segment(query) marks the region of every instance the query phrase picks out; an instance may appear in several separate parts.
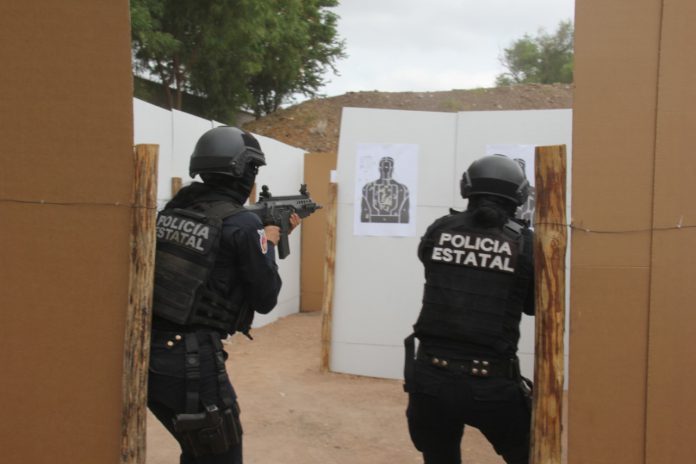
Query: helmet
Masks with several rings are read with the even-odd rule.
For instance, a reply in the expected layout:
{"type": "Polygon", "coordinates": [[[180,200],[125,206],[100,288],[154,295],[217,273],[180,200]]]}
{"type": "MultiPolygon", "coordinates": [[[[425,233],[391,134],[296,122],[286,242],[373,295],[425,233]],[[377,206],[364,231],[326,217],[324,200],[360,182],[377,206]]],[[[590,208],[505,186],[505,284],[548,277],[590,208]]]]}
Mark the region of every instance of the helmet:
{"type": "Polygon", "coordinates": [[[225,174],[235,177],[242,177],[248,163],[257,166],[266,165],[264,154],[261,150],[259,143],[253,135],[238,128],[229,126],[221,126],[207,131],[198,140],[190,159],[189,173],[192,178],[197,174],[212,173],[225,174]]]}
{"type": "Polygon", "coordinates": [[[501,197],[512,201],[517,205],[523,204],[529,195],[530,185],[522,168],[517,162],[503,155],[497,154],[483,157],[473,162],[463,174],[460,184],[460,188],[462,199],[484,194],[501,197]]]}

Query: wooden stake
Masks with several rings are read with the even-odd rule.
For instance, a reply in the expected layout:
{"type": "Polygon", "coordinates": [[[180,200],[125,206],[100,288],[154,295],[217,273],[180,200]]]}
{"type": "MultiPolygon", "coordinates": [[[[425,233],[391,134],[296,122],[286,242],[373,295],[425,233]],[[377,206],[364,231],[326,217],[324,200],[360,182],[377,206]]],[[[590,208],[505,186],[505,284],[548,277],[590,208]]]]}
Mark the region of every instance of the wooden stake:
{"type": "Polygon", "coordinates": [[[172,177],[171,180],[171,197],[173,198],[179,191],[182,187],[182,178],[180,177],[172,177]]]}
{"type": "Polygon", "coordinates": [[[126,329],[124,342],[123,399],[121,427],[121,464],[145,464],[147,380],[150,348],[151,310],[154,269],[155,247],[155,232],[157,197],[157,167],[158,145],[136,145],[134,153],[134,176],[130,263],[129,301],[126,317],[126,329]]]}
{"type": "Polygon", "coordinates": [[[324,274],[324,289],[322,305],[321,361],[320,368],[321,372],[329,372],[331,342],[332,320],[332,308],[334,285],[335,259],[336,229],[337,195],[337,183],[330,183],[328,191],[327,211],[326,215],[327,219],[327,231],[324,274]]]}
{"type": "Polygon", "coordinates": [[[565,271],[565,263],[567,236],[566,224],[566,151],[564,145],[535,148],[535,239],[534,243],[536,316],[535,335],[535,362],[530,464],[561,464],[562,408],[564,369],[565,271]]]}

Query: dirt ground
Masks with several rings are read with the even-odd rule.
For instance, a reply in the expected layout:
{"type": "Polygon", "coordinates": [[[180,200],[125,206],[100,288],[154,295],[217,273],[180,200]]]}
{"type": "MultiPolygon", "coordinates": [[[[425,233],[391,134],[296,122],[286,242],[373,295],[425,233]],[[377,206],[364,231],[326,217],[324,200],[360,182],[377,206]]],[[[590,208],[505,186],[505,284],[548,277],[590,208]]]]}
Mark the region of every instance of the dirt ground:
{"type": "MultiPolygon", "coordinates": [[[[225,346],[230,355],[226,365],[241,404],[244,433],[244,464],[417,464],[423,461],[410,441],[405,418],[406,397],[401,381],[380,379],[333,373],[319,373],[321,317],[319,312],[292,315],[253,331],[254,342],[237,335],[225,346]]],[[[178,462],[177,444],[153,416],[149,414],[147,430],[147,464],[172,464],[178,462]]],[[[468,428],[462,443],[464,462],[468,464],[498,464],[503,462],[477,429],[468,428]]]]}

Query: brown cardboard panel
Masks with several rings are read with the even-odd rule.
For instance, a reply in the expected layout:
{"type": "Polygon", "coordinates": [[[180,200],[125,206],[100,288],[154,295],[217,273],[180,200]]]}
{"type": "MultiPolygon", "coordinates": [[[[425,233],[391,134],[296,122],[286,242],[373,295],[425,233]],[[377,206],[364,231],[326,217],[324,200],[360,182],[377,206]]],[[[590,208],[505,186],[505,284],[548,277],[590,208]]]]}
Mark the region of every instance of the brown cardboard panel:
{"type": "Polygon", "coordinates": [[[647,354],[648,307],[650,274],[648,268],[607,268],[573,267],[572,272],[570,328],[571,332],[568,405],[568,463],[617,464],[643,464],[643,451],[645,411],[645,361],[647,354]]]}
{"type": "Polygon", "coordinates": [[[696,313],[693,306],[696,301],[696,271],[694,267],[696,256],[696,230],[686,229],[655,233],[657,238],[653,243],[653,262],[651,284],[651,304],[649,342],[646,450],[646,464],[654,464],[691,462],[696,454],[696,442],[693,438],[693,419],[696,415],[696,401],[693,396],[696,383],[696,372],[693,368],[696,351],[694,344],[696,337],[696,313]]]}
{"type": "Polygon", "coordinates": [[[693,206],[693,200],[696,196],[696,158],[693,154],[696,146],[696,136],[694,110],[696,102],[696,87],[693,82],[696,71],[696,57],[688,45],[696,42],[696,32],[692,20],[696,14],[696,3],[685,0],[665,2],[663,17],[663,33],[661,41],[661,62],[659,80],[658,111],[655,174],[655,213],[654,218],[656,227],[670,227],[681,223],[685,225],[696,225],[696,210],[693,206]]]}
{"type": "Polygon", "coordinates": [[[582,267],[615,267],[619,266],[632,267],[650,267],[650,249],[648,245],[651,234],[649,230],[633,233],[606,234],[573,230],[571,239],[574,249],[579,252],[572,254],[573,266],[582,267]]]}
{"type": "Polygon", "coordinates": [[[331,170],[335,170],[337,158],[335,153],[310,153],[305,155],[305,167],[304,178],[313,199],[325,207],[302,222],[301,294],[301,311],[314,311],[321,310],[323,296],[324,274],[324,265],[326,240],[328,189],[331,170]]]}
{"type": "MultiPolygon", "coordinates": [[[[649,342],[646,453],[646,464],[655,464],[693,461],[696,450],[691,424],[696,416],[696,401],[693,394],[693,386],[696,382],[696,373],[691,368],[696,350],[693,343],[696,338],[696,314],[693,310],[696,299],[696,229],[675,229],[654,232],[652,251],[651,305],[649,342]]],[[[696,72],[696,58],[686,45],[696,42],[696,32],[691,21],[696,15],[696,3],[686,0],[664,2],[659,89],[655,173],[655,198],[654,225],[659,228],[674,227],[679,224],[696,226],[696,211],[693,201],[696,196],[696,160],[692,152],[696,142],[696,117],[693,112],[696,101],[693,77],[696,72]]]]}
{"type": "Polygon", "coordinates": [[[660,0],[577,0],[576,6],[575,73],[573,157],[573,221],[591,229],[621,230],[626,229],[649,229],[652,221],[649,205],[652,201],[652,178],[658,51],[660,0]]]}
{"type": "Polygon", "coordinates": [[[121,384],[125,313],[128,303],[129,244],[131,215],[129,207],[132,185],[132,84],[130,62],[129,10],[127,1],[103,2],[28,0],[21,2],[0,2],[0,60],[3,64],[0,80],[0,238],[0,252],[0,363],[3,367],[0,401],[0,446],[3,464],[45,463],[118,463],[120,458],[121,384]]]}
{"type": "Polygon", "coordinates": [[[0,216],[11,219],[3,224],[2,241],[13,245],[3,248],[0,254],[0,280],[3,284],[0,293],[3,309],[0,313],[0,362],[3,366],[3,392],[0,402],[3,418],[0,422],[0,440],[3,450],[17,453],[16,458],[2,462],[46,462],[46,456],[64,456],[66,460],[56,460],[52,462],[115,462],[118,457],[124,323],[128,283],[128,232],[131,212],[125,208],[71,208],[43,205],[0,205],[0,216]]]}
{"type": "Polygon", "coordinates": [[[131,159],[122,155],[131,150],[132,138],[123,136],[132,132],[132,117],[122,117],[132,113],[132,84],[130,75],[129,18],[128,1],[104,2],[29,0],[23,2],[0,2],[0,16],[2,23],[0,30],[0,61],[4,64],[0,76],[0,138],[3,142],[0,176],[0,197],[53,201],[68,201],[129,202],[131,176],[115,177],[114,172],[129,172],[131,159]]]}
{"type": "Polygon", "coordinates": [[[653,178],[658,77],[661,0],[577,0],[576,7],[574,121],[572,208],[573,222],[595,233],[574,232],[572,246],[570,349],[569,365],[568,464],[644,464],[645,450],[647,358],[648,352],[651,228],[653,224],[653,178]]]}

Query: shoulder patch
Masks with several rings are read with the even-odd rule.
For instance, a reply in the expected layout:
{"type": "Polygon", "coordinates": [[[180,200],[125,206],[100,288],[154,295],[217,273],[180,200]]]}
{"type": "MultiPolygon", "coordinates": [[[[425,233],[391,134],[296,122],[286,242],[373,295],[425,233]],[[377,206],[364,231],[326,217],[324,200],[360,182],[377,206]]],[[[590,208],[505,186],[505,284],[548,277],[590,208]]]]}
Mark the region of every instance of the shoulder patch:
{"type": "Polygon", "coordinates": [[[259,242],[261,250],[264,255],[267,254],[268,250],[268,241],[265,233],[265,229],[258,229],[257,232],[259,236],[259,242]]]}

